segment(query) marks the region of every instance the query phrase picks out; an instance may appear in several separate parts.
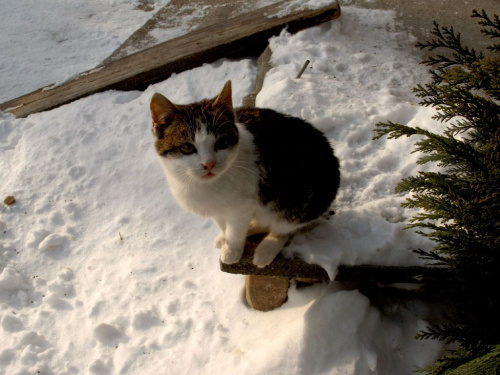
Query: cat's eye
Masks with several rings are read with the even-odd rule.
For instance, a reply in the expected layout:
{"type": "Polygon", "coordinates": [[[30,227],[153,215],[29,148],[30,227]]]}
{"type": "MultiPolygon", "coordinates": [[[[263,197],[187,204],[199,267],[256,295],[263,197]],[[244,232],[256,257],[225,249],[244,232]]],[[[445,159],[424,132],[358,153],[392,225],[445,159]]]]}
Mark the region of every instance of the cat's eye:
{"type": "Polygon", "coordinates": [[[180,146],[179,145],[179,150],[182,154],[186,155],[190,155],[196,152],[197,151],[194,145],[190,143],[185,143],[180,146]]]}
{"type": "Polygon", "coordinates": [[[226,149],[235,143],[233,139],[229,137],[226,136],[222,136],[224,137],[220,137],[215,143],[215,147],[214,145],[215,150],[222,150],[226,149]]]}

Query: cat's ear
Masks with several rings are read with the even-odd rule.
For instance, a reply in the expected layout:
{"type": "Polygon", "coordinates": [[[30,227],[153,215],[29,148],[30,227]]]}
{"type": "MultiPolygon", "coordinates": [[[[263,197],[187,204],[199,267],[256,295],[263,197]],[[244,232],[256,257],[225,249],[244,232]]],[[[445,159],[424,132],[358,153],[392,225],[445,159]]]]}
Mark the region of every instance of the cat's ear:
{"type": "Polygon", "coordinates": [[[177,107],[165,97],[159,93],[155,93],[152,97],[150,105],[151,114],[153,123],[153,132],[158,139],[162,138],[165,129],[170,123],[175,116],[177,109],[177,107]]]}
{"type": "Polygon", "coordinates": [[[231,82],[229,79],[225,84],[222,90],[214,100],[213,102],[213,106],[220,106],[233,109],[232,108],[232,93],[231,82]]]}

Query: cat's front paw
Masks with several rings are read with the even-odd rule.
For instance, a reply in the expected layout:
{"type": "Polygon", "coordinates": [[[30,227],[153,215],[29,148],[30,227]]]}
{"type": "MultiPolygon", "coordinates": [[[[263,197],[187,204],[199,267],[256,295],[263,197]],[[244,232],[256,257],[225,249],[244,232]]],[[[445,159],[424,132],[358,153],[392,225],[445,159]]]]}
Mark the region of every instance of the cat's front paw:
{"type": "Polygon", "coordinates": [[[267,266],[273,261],[284,245],[289,237],[290,236],[284,235],[279,235],[271,233],[259,244],[255,250],[253,260],[253,264],[258,267],[262,268],[267,266]]]}
{"type": "Polygon", "coordinates": [[[243,249],[239,250],[231,249],[226,242],[222,245],[221,252],[221,261],[226,264],[233,264],[238,262],[241,258],[243,253],[243,249]]]}
{"type": "Polygon", "coordinates": [[[220,233],[215,237],[214,242],[214,246],[217,248],[222,248],[222,246],[226,243],[226,239],[223,233],[222,232],[218,232],[220,233]]]}
{"type": "Polygon", "coordinates": [[[272,253],[259,252],[261,253],[256,252],[254,255],[253,260],[253,264],[259,268],[263,268],[269,265],[274,259],[276,255],[272,253]]]}

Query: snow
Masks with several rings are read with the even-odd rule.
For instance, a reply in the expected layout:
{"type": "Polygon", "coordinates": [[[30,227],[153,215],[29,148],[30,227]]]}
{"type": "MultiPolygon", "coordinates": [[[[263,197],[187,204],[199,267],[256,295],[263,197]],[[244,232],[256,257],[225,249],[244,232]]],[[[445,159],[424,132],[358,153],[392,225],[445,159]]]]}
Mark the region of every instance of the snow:
{"type": "Polygon", "coordinates": [[[286,16],[290,14],[295,11],[306,10],[311,10],[320,9],[331,5],[338,2],[335,0],[293,0],[284,3],[279,6],[278,12],[268,16],[268,17],[272,18],[277,17],[281,18],[286,16]]]}
{"type": "Polygon", "coordinates": [[[168,4],[169,0],[154,0],[148,1],[155,10],[149,11],[139,10],[140,1],[134,0],[96,0],[78,1],[52,0],[38,4],[32,0],[18,0],[14,1],[2,1],[2,11],[0,15],[0,48],[3,56],[0,60],[0,103],[54,83],[58,84],[98,65],[128,38],[135,30],[141,26],[162,6],[168,4]]]}
{"type": "MultiPolygon", "coordinates": [[[[15,195],[16,204],[4,208],[0,215],[0,373],[9,374],[358,374],[411,374],[415,367],[429,364],[442,352],[441,343],[414,341],[414,335],[425,326],[430,307],[422,303],[393,304],[384,308],[373,306],[363,294],[334,283],[298,290],[291,286],[288,301],[280,308],[263,314],[246,306],[243,294],[244,276],[219,272],[218,250],[211,245],[217,230],[210,220],[184,213],[172,198],[153,150],[148,105],[153,92],[160,92],[179,105],[217,94],[227,79],[232,79],[235,104],[252,91],[256,70],[256,61],[248,59],[237,61],[222,60],[174,76],[141,92],[103,92],[50,111],[19,119],[0,114],[0,196],[15,195]]],[[[414,164],[418,155],[410,154],[414,139],[372,141],[374,124],[380,121],[398,121],[435,129],[443,126],[431,120],[433,109],[419,107],[410,89],[426,75],[412,47],[412,37],[396,28],[393,12],[344,7],[341,18],[292,36],[285,32],[271,40],[274,67],[267,76],[256,104],[305,118],[326,133],[341,162],[342,181],[334,216],[307,234],[297,235],[287,250],[301,253],[309,261],[322,264],[333,277],[337,264],[421,264],[410,250],[416,247],[428,249],[433,245],[410,230],[402,230],[413,211],[399,207],[405,197],[394,193],[395,183],[423,168],[414,164]],[[307,58],[312,62],[300,79],[293,78],[307,58]]],[[[116,23],[126,24],[132,11],[132,0],[102,3],[114,5],[116,23]]],[[[11,69],[12,87],[39,85],[37,72],[14,73],[11,69]]],[[[53,49],[49,56],[71,60],[79,55],[73,48],[84,42],[77,36],[65,53],[53,49]]],[[[74,2],[72,6],[89,13],[98,2],[74,2]]],[[[25,19],[33,30],[44,26],[46,21],[25,19]]],[[[100,36],[102,43],[114,43],[114,31],[100,36]]],[[[68,73],[61,70],[54,80],[66,79],[68,73]]],[[[10,88],[2,85],[2,95],[10,96],[10,88]]],[[[25,32],[18,48],[33,34],[25,32]]]]}

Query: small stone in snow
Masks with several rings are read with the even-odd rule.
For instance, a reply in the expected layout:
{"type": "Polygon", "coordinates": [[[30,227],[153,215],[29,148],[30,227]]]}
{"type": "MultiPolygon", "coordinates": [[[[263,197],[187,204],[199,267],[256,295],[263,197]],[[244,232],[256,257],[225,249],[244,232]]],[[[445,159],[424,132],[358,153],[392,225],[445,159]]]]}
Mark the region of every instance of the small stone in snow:
{"type": "Polygon", "coordinates": [[[4,204],[8,206],[13,205],[16,201],[15,197],[13,196],[8,196],[3,200],[4,204]]]}

